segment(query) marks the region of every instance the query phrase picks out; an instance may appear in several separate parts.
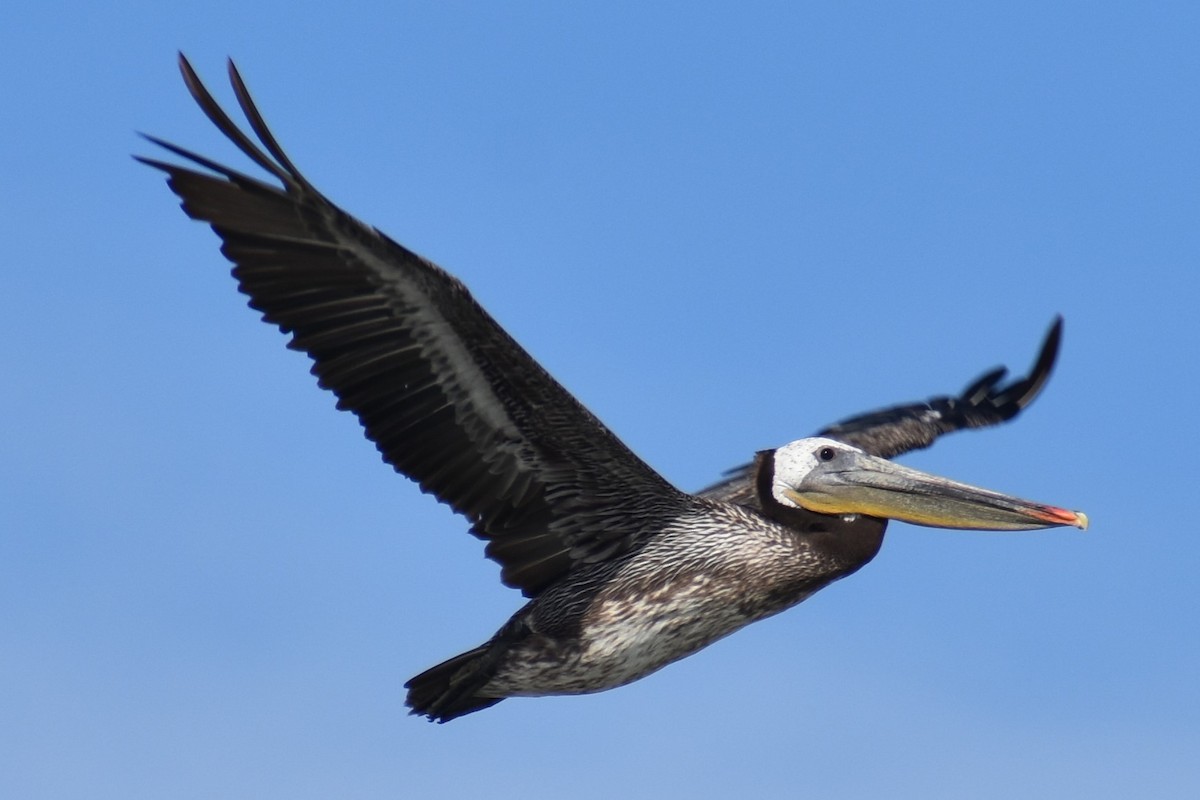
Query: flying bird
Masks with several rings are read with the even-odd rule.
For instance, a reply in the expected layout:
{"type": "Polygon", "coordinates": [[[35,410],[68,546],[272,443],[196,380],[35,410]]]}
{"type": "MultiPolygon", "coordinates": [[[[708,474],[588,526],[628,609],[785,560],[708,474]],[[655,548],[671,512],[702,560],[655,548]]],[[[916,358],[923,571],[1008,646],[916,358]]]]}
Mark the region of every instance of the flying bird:
{"type": "Polygon", "coordinates": [[[1086,515],[929,475],[887,460],[957,430],[995,425],[1013,418],[1039,395],[1052,370],[1061,340],[1062,319],[1054,321],[1029,376],[1005,383],[1005,369],[988,372],[961,393],[851,417],[816,434],[758,454],[713,487],[694,495],[682,492],[645,464],[507,334],[452,275],[339,208],[312,186],[284,153],[262,118],[232,61],[228,65],[233,90],[257,142],[226,115],[181,54],[183,81],[210,121],[275,182],[262,181],[155,137],[145,137],[191,165],[143,157],[137,159],[164,172],[188,216],[211,225],[248,304],[290,337],[289,347],[309,354],[318,384],[336,394],[338,409],[353,411],[385,461],[464,517],[501,569],[501,580],[529,599],[488,641],[423,672],[406,683],[410,712],[443,722],[493,705],[508,697],[598,692],[637,680],[749,624],[789,608],[869,562],[879,551],[888,519],[962,529],[1016,530],[1060,526],[1087,527],[1086,515]]]}

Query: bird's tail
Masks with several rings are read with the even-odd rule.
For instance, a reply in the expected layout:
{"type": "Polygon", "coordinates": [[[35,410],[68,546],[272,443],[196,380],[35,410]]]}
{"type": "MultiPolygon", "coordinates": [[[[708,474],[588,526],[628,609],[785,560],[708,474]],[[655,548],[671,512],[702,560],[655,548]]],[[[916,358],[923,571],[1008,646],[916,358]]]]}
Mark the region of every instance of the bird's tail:
{"type": "Polygon", "coordinates": [[[494,673],[498,654],[493,643],[489,642],[428,669],[407,682],[407,702],[412,714],[423,715],[434,721],[441,723],[494,705],[505,698],[480,696],[476,694],[488,681],[494,673]]]}

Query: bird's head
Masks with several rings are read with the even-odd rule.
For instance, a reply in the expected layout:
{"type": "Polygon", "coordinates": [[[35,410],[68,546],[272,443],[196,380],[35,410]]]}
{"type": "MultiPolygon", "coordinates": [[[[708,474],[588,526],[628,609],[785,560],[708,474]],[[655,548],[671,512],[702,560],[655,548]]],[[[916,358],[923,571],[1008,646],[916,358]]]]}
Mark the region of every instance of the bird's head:
{"type": "Polygon", "coordinates": [[[1061,526],[1088,527],[1086,514],[1002,494],[908,468],[832,439],[808,438],[791,442],[765,455],[773,460],[773,474],[769,489],[773,501],[784,507],[831,515],[863,515],[883,519],[894,519],[925,526],[981,530],[1019,530],[1061,526]]]}

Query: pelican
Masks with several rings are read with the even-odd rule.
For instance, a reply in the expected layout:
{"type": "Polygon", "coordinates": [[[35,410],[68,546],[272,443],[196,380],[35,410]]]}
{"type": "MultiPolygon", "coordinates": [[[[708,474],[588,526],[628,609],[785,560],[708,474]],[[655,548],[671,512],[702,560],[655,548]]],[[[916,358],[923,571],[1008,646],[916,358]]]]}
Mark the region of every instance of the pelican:
{"type": "Polygon", "coordinates": [[[181,54],[180,66],[187,89],[211,122],[275,182],[251,177],[156,137],[145,138],[190,165],[138,156],[138,160],[163,172],[188,217],[211,224],[248,304],[289,337],[288,347],[308,353],[319,385],[338,396],[337,408],[354,413],[386,462],[466,518],[506,583],[529,599],[488,641],[419,674],[406,684],[410,712],[441,723],[491,706],[506,698],[599,692],[637,680],[755,621],[779,613],[865,565],[878,554],[888,519],[959,529],[1015,530],[1088,524],[1083,513],[1012,497],[903,467],[889,460],[956,430],[995,425],[1013,418],[1038,396],[1052,371],[1061,340],[1062,318],[1053,323],[1028,376],[1005,383],[1005,369],[988,372],[961,393],[852,417],[805,438],[768,450],[698,495],[682,492],[645,464],[514,341],[451,274],[340,209],[310,184],[284,153],[262,118],[232,60],[227,67],[236,99],[257,142],[230,119],[181,54]]]}

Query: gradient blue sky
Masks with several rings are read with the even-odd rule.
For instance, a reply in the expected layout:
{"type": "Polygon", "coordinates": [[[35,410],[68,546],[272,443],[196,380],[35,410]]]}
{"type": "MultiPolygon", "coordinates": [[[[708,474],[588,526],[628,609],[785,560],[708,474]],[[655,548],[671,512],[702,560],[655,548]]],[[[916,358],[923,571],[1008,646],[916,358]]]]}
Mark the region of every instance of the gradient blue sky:
{"type": "Polygon", "coordinates": [[[1200,793],[1200,549],[1195,506],[1200,289],[1200,14],[1193,3],[925,3],[583,4],[9,2],[1,12],[0,218],[6,249],[0,316],[5,381],[0,414],[0,795],[25,798],[458,797],[720,797],[738,793],[850,798],[1179,797],[1200,793]],[[895,525],[875,563],[803,604],[632,686],[597,696],[513,701],[442,727],[405,716],[401,683],[420,670],[483,640],[520,604],[458,518],[393,473],[307,373],[307,363],[243,306],[210,231],[185,219],[159,176],[131,161],[141,129],[249,169],[188,99],[173,62],[180,48],[225,101],[224,58],[231,54],[291,157],[338,203],[461,276],[499,320],[641,455],[681,487],[697,489],[752,454],[864,409],[955,390],[997,362],[1026,370],[1054,313],[1067,318],[1061,363],[1045,395],[1013,426],[949,438],[908,464],[1089,512],[1093,530],[974,535],[895,525]]]}

